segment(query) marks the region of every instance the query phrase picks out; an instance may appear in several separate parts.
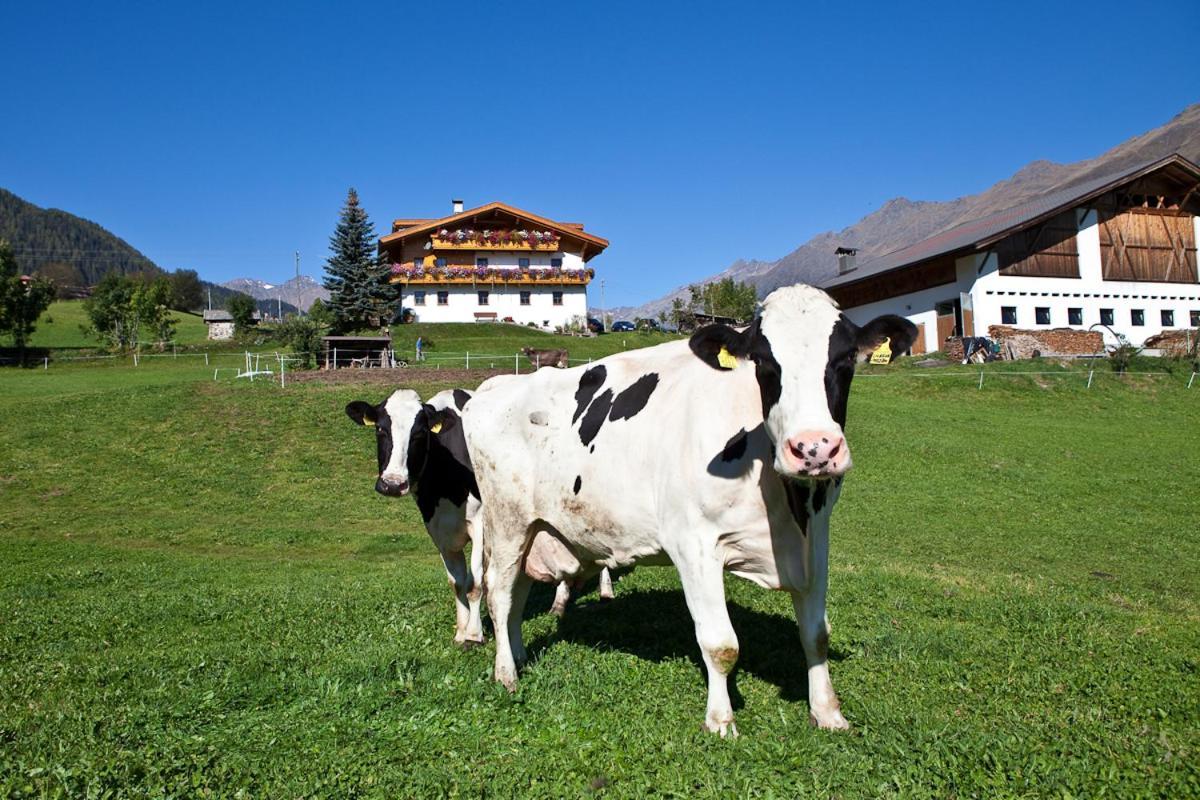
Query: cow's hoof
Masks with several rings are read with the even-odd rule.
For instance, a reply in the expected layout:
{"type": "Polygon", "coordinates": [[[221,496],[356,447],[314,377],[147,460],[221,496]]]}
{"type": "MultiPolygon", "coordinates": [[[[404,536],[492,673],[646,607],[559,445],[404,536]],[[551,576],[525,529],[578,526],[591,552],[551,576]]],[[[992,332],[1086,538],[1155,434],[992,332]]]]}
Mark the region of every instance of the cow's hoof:
{"type": "Polygon", "coordinates": [[[815,713],[810,713],[809,721],[812,726],[825,730],[849,730],[850,725],[838,709],[824,714],[819,719],[815,713]]]}
{"type": "Polygon", "coordinates": [[[497,670],[494,677],[496,681],[500,683],[511,693],[515,693],[517,689],[517,677],[515,673],[507,670],[497,670]]]}
{"type": "Polygon", "coordinates": [[[457,641],[456,643],[460,650],[464,652],[470,651],[485,644],[486,640],[481,638],[477,640],[473,639],[468,639],[457,641]]]}
{"type": "Polygon", "coordinates": [[[550,610],[553,615],[560,619],[564,618],[566,611],[566,605],[561,605],[555,604],[550,610]]]}
{"type": "Polygon", "coordinates": [[[599,596],[600,600],[607,601],[615,599],[615,595],[612,590],[604,591],[606,590],[601,590],[599,596]]]}
{"type": "Polygon", "coordinates": [[[704,729],[712,733],[718,733],[721,738],[737,738],[739,735],[732,717],[725,720],[719,720],[710,718],[706,718],[704,729]]]}

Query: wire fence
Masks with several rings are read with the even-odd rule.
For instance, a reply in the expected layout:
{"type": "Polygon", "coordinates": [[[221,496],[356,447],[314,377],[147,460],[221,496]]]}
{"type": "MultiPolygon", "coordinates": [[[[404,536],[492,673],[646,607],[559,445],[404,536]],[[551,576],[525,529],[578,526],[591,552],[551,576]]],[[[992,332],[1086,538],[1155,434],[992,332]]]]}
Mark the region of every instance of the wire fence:
{"type": "MultiPolygon", "coordinates": [[[[518,374],[556,365],[560,359],[552,359],[555,364],[541,364],[539,354],[443,351],[415,353],[410,357],[389,349],[333,348],[329,350],[303,352],[263,351],[184,351],[172,346],[171,352],[117,354],[61,355],[42,355],[26,364],[48,370],[58,362],[124,362],[138,368],[144,362],[159,363],[163,360],[203,360],[204,366],[213,368],[213,380],[245,378],[251,380],[269,378],[285,386],[287,373],[294,372],[307,361],[329,369],[436,371],[447,368],[511,371],[518,374]]],[[[1030,377],[1083,382],[1090,390],[1099,379],[1160,378],[1180,378],[1187,373],[1186,389],[1192,389],[1197,383],[1198,372],[1142,371],[1115,371],[1093,367],[1087,370],[1006,370],[981,368],[971,370],[941,369],[934,371],[897,370],[886,372],[859,372],[857,379],[972,381],[978,391],[991,381],[1030,377]]],[[[597,358],[566,358],[567,366],[591,364],[597,358]]],[[[0,364],[16,364],[17,358],[0,358],[0,364]]]]}

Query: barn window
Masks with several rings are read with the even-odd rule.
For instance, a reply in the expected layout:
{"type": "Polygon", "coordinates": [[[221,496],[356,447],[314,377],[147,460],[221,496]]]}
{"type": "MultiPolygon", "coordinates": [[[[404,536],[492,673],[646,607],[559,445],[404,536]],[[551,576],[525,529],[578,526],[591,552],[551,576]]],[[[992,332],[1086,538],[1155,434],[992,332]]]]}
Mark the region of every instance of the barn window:
{"type": "Polygon", "coordinates": [[[1100,230],[1103,279],[1113,281],[1141,281],[1197,283],[1197,249],[1193,217],[1172,210],[1149,208],[1129,208],[1118,212],[1106,211],[1100,230]]]}
{"type": "Polygon", "coordinates": [[[1068,325],[1083,325],[1083,312],[1082,308],[1068,308],[1068,325]]]}
{"type": "Polygon", "coordinates": [[[518,268],[527,269],[530,267],[530,259],[527,257],[522,257],[518,258],[518,268]]]}
{"type": "Polygon", "coordinates": [[[489,291],[477,291],[478,305],[483,306],[489,305],[489,291]]]}
{"type": "Polygon", "coordinates": [[[476,257],[476,266],[479,267],[484,267],[484,268],[488,267],[488,259],[484,257],[476,257]]]}
{"type": "Polygon", "coordinates": [[[414,292],[413,299],[414,305],[425,305],[426,292],[419,290],[414,292]]]}
{"type": "Polygon", "coordinates": [[[525,291],[520,291],[519,295],[519,299],[520,305],[525,306],[529,306],[531,303],[531,292],[527,290],[525,291]]]}
{"type": "Polygon", "coordinates": [[[1115,319],[1114,310],[1110,308],[1102,308],[1100,311],[1100,324],[1112,327],[1115,323],[1115,319]]]}
{"type": "Polygon", "coordinates": [[[552,293],[552,305],[559,306],[563,305],[563,291],[556,291],[552,293]]]}
{"type": "Polygon", "coordinates": [[[1017,232],[1000,241],[996,246],[1001,274],[1014,276],[1079,278],[1079,259],[1076,237],[1078,232],[1074,210],[1069,210],[1027,230],[1017,232]]]}
{"type": "Polygon", "coordinates": [[[435,265],[438,267],[447,267],[447,259],[443,257],[435,258],[435,265]]]}
{"type": "Polygon", "coordinates": [[[1131,325],[1136,326],[1144,326],[1145,322],[1144,309],[1131,309],[1131,325]]]}
{"type": "Polygon", "coordinates": [[[1001,312],[1002,324],[1009,325],[1017,325],[1017,309],[1013,306],[1001,306],[1001,312]]]}
{"type": "Polygon", "coordinates": [[[1189,312],[1190,322],[1190,327],[1197,328],[1195,327],[1200,327],[1200,310],[1192,310],[1189,312]]]}
{"type": "Polygon", "coordinates": [[[563,264],[563,259],[559,257],[552,257],[550,260],[550,266],[553,267],[561,268],[563,264]]]}
{"type": "Polygon", "coordinates": [[[1174,315],[1173,310],[1161,310],[1160,312],[1161,326],[1165,328],[1170,327],[1174,327],[1174,315]]]}
{"type": "Polygon", "coordinates": [[[449,291],[437,291],[437,302],[439,306],[444,306],[448,305],[449,295],[449,291]]]}
{"type": "Polygon", "coordinates": [[[1051,325],[1050,307],[1035,307],[1035,316],[1036,324],[1041,325],[1051,325]]]}

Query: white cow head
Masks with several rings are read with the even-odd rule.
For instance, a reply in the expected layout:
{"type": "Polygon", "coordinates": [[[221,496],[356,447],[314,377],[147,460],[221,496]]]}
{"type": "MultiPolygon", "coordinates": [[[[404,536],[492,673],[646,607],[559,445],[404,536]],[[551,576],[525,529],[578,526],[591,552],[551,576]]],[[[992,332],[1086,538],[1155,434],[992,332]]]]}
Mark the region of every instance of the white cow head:
{"type": "Polygon", "coordinates": [[[761,395],[765,429],[775,448],[774,469],[788,478],[825,479],[843,475],[852,465],[844,430],[849,389],[857,358],[876,349],[888,337],[893,357],[910,349],[917,332],[913,323],[894,315],[881,316],[860,328],[845,317],[827,294],[810,286],[798,285],[775,290],[763,302],[760,316],[743,332],[723,325],[704,326],[690,338],[691,350],[716,370],[736,369],[746,359],[754,364],[761,395]]]}
{"type": "Polygon", "coordinates": [[[375,405],[362,401],[350,402],[345,409],[347,415],[360,425],[374,427],[376,431],[379,475],[376,484],[376,491],[388,496],[398,497],[406,495],[413,484],[419,481],[428,460],[431,436],[457,423],[457,416],[445,410],[440,410],[421,402],[419,395],[413,390],[399,389],[382,403],[375,405]]]}

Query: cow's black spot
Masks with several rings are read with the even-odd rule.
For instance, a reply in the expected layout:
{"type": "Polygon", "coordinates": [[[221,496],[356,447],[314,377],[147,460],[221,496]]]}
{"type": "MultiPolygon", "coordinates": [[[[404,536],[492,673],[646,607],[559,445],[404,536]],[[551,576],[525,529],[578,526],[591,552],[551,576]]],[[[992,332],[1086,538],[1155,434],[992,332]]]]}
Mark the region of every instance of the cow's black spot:
{"type": "Polygon", "coordinates": [[[378,472],[382,474],[391,457],[393,445],[391,430],[391,422],[390,418],[384,409],[384,403],[375,408],[376,420],[377,444],[378,472]]]}
{"type": "Polygon", "coordinates": [[[456,407],[461,411],[470,399],[470,394],[462,389],[453,389],[453,397],[456,407]]]}
{"type": "Polygon", "coordinates": [[[575,396],[577,408],[572,418],[572,425],[578,420],[606,379],[607,375],[606,367],[601,364],[590,368],[581,376],[575,396]]]}
{"type": "Polygon", "coordinates": [[[659,380],[657,373],[649,373],[640,377],[632,384],[618,394],[613,403],[609,419],[613,421],[632,418],[644,408],[650,396],[656,387],[659,380]]]}
{"type": "Polygon", "coordinates": [[[577,495],[580,491],[582,483],[581,480],[581,476],[576,476],[573,487],[573,493],[577,495]]]}
{"type": "Polygon", "coordinates": [[[461,423],[444,426],[443,432],[435,436],[429,430],[424,410],[413,427],[409,461],[410,479],[414,485],[413,493],[425,523],[429,523],[441,499],[447,499],[456,506],[463,506],[469,494],[478,498],[479,494],[461,423]],[[414,446],[419,458],[424,452],[424,463],[414,463],[414,446]]]}
{"type": "Polygon", "coordinates": [[[786,495],[788,504],[794,519],[803,533],[807,536],[808,508],[808,503],[810,492],[808,484],[792,480],[786,480],[782,481],[786,495]]]}
{"type": "Polygon", "coordinates": [[[827,482],[821,481],[816,484],[812,494],[812,506],[814,514],[819,513],[825,504],[827,493],[827,482]]]}
{"type": "Polygon", "coordinates": [[[851,381],[854,375],[857,350],[856,327],[843,315],[834,326],[829,338],[826,369],[824,376],[828,408],[833,419],[844,429],[846,422],[848,397],[851,381]]]}
{"type": "Polygon", "coordinates": [[[747,445],[747,433],[743,427],[729,439],[722,450],[721,459],[724,462],[730,462],[738,460],[745,454],[747,445]]]}
{"type": "Polygon", "coordinates": [[[596,397],[588,407],[580,423],[579,434],[581,441],[584,445],[589,445],[595,438],[608,415],[612,405],[613,394],[611,389],[606,389],[603,393],[596,397]]]}
{"type": "Polygon", "coordinates": [[[594,453],[595,449],[595,445],[594,444],[590,446],[589,450],[589,454],[592,453],[594,453]]]}

